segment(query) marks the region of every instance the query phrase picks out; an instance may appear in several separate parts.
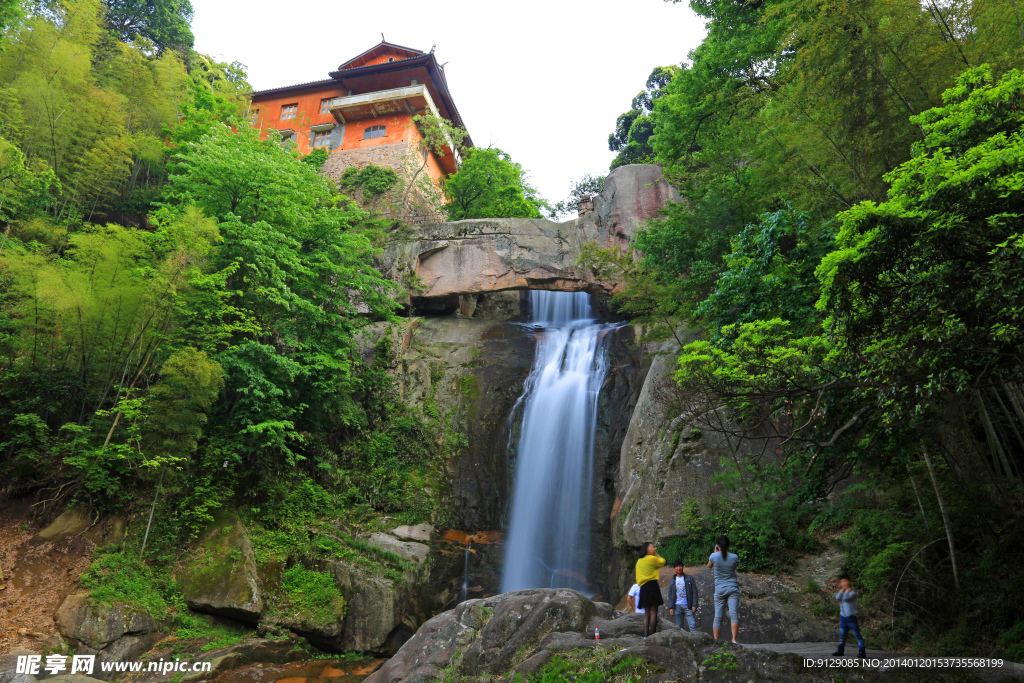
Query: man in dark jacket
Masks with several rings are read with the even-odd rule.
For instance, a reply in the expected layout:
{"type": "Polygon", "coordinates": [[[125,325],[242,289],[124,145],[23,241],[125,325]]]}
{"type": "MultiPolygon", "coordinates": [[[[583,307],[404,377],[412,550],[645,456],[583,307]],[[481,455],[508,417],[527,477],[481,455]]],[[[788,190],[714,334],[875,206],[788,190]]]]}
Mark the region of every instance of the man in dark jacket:
{"type": "Polygon", "coordinates": [[[674,616],[677,625],[682,629],[684,617],[691,632],[695,632],[697,629],[695,616],[699,599],[697,585],[692,576],[686,574],[682,562],[677,561],[674,565],[675,573],[669,585],[668,596],[669,613],[674,616]]]}

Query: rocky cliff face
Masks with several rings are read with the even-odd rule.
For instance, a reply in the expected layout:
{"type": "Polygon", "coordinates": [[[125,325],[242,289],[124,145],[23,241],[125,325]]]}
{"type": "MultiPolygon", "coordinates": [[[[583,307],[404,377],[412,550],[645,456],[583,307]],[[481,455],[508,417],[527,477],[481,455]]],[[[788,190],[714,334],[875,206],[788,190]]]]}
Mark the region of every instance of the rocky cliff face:
{"type": "Polygon", "coordinates": [[[661,167],[653,164],[636,164],[618,167],[607,176],[602,193],[593,199],[593,215],[584,214],[580,218],[580,223],[593,223],[596,236],[605,247],[627,247],[635,232],[645,220],[656,217],[660,209],[668,202],[678,199],[678,194],[664,178],[661,167]]]}
{"type": "Polygon", "coordinates": [[[422,299],[456,299],[461,295],[532,288],[607,294],[616,290],[618,282],[597,279],[592,272],[576,265],[583,244],[595,242],[605,247],[625,247],[643,221],[654,216],[676,194],[662,177],[661,167],[654,165],[631,165],[617,168],[606,179],[604,192],[592,200],[593,210],[583,210],[578,218],[561,223],[540,219],[477,219],[422,225],[404,239],[392,239],[381,258],[382,271],[397,282],[415,281],[420,291],[413,296],[422,299]]]}
{"type": "MultiPolygon", "coordinates": [[[[514,464],[509,461],[509,442],[515,425],[509,421],[534,357],[535,332],[523,324],[470,319],[458,316],[409,320],[399,327],[377,331],[375,335],[390,334],[394,340],[391,364],[405,400],[415,406],[432,399],[441,411],[461,419],[469,446],[448,466],[451,478],[451,516],[447,524],[471,534],[504,529],[514,464]]],[[[609,372],[599,398],[599,417],[595,439],[591,576],[599,591],[606,596],[612,593],[610,578],[618,572],[618,551],[614,548],[611,524],[619,477],[622,445],[644,378],[644,354],[635,340],[633,327],[625,326],[611,332],[606,340],[609,372]]],[[[471,557],[471,585],[481,587],[477,595],[497,591],[502,563],[500,546],[480,545],[471,557]]]]}

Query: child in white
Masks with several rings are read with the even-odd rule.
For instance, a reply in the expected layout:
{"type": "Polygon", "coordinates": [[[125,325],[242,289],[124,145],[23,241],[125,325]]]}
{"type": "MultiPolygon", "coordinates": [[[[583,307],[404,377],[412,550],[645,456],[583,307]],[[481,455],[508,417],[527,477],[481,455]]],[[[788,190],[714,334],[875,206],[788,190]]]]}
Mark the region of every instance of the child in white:
{"type": "Polygon", "coordinates": [[[627,595],[627,602],[629,606],[635,613],[644,614],[645,610],[636,606],[638,601],[641,588],[638,584],[634,583],[627,595]]]}

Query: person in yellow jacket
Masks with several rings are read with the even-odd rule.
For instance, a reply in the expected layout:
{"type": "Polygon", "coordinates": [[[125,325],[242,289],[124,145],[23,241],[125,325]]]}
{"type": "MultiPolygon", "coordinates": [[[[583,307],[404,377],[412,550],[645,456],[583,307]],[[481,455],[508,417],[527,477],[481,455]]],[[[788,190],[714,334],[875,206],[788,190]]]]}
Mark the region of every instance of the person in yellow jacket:
{"type": "Polygon", "coordinates": [[[636,582],[640,587],[640,592],[636,607],[644,609],[643,633],[645,638],[657,632],[658,614],[658,607],[664,604],[658,580],[659,574],[659,568],[666,564],[666,560],[658,555],[653,542],[646,542],[639,547],[640,556],[636,564],[636,582]]]}

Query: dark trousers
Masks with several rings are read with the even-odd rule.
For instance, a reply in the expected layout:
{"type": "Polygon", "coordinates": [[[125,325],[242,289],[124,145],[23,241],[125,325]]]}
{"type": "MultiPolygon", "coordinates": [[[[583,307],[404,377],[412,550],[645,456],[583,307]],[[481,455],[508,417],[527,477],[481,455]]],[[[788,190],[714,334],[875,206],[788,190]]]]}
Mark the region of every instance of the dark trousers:
{"type": "Polygon", "coordinates": [[[860,632],[858,619],[857,616],[850,616],[848,617],[840,616],[840,628],[839,643],[840,647],[844,646],[846,639],[847,633],[851,632],[857,641],[859,648],[863,649],[865,644],[860,632]]]}

